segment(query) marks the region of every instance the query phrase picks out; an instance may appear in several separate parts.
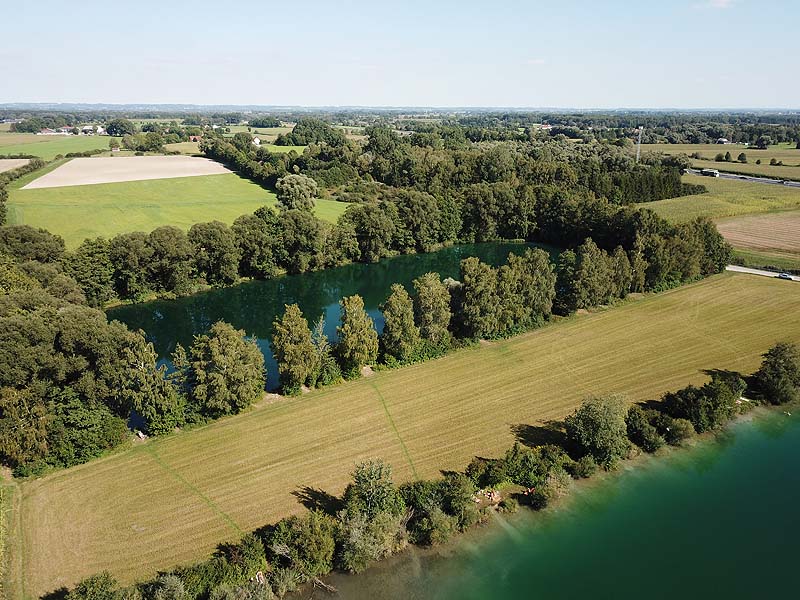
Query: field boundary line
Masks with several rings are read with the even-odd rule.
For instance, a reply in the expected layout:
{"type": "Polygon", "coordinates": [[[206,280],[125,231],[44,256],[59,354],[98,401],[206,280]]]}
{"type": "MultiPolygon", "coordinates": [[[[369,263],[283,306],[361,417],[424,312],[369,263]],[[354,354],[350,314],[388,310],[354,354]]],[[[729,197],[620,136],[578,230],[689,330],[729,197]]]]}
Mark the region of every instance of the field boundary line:
{"type": "Polygon", "coordinates": [[[226,513],[209,498],[198,488],[189,482],[174,469],[168,465],[158,453],[153,445],[149,443],[147,450],[157,464],[174,478],[202,500],[211,510],[225,521],[231,529],[242,537],[245,533],[233,519],[231,516],[226,513]]]}
{"type": "Polygon", "coordinates": [[[409,451],[397,428],[393,418],[389,410],[388,405],[385,399],[374,382],[370,382],[370,386],[372,387],[381,403],[388,421],[401,447],[401,449],[411,469],[413,475],[416,480],[420,479],[417,472],[409,451]]]}

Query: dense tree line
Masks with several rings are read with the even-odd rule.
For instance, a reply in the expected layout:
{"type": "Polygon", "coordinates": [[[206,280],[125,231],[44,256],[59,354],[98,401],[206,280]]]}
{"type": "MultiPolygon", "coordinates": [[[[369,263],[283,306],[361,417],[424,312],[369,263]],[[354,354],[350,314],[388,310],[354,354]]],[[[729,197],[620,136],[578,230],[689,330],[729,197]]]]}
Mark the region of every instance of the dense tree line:
{"type": "Polygon", "coordinates": [[[121,586],[106,572],[83,580],[68,593],[68,600],[126,599],[151,600],[196,600],[201,598],[246,600],[282,597],[304,583],[325,586],[320,578],[335,570],[356,573],[412,544],[434,547],[487,520],[492,511],[515,512],[521,503],[537,511],[568,493],[576,480],[591,477],[599,466],[613,470],[620,461],[642,452],[654,452],[665,445],[681,446],[697,432],[722,427],[729,419],[754,407],[759,400],[780,403],[800,396],[800,354],[795,346],[781,342],[764,355],[764,362],[752,379],[755,387],[747,394],[756,400],[741,400],[745,386],[743,379],[735,373],[714,376],[703,388],[687,387],[648,407],[628,403],[619,396],[588,398],[565,421],[563,429],[554,431],[558,444],[526,445],[517,442],[498,459],[476,458],[461,472],[450,472],[435,480],[418,479],[397,485],[393,480],[391,466],[378,459],[358,463],[341,498],[329,498],[325,505],[308,496],[304,502],[309,510],[246,534],[239,542],[221,545],[209,560],[163,572],[156,578],[127,588],[121,586]],[[790,395],[768,396],[776,387],[790,395]]]}

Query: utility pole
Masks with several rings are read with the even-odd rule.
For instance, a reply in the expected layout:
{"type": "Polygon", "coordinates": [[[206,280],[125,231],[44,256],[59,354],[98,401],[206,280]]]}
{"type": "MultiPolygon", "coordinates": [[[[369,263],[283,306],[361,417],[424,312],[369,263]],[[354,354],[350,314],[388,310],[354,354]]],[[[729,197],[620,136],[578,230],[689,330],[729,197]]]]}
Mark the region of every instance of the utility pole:
{"type": "Polygon", "coordinates": [[[643,126],[639,126],[638,129],[639,130],[638,135],[637,149],[636,156],[636,163],[638,163],[640,159],[641,145],[643,130],[643,126]]]}

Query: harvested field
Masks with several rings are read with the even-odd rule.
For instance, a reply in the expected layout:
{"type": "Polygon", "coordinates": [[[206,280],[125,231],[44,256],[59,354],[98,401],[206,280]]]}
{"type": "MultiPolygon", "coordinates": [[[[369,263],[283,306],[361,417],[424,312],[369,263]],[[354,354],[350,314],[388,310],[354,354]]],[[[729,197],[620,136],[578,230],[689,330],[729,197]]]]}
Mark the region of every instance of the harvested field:
{"type": "Polygon", "coordinates": [[[23,166],[28,165],[29,159],[0,159],[0,173],[15,169],[23,166]]]}
{"type": "Polygon", "coordinates": [[[149,180],[225,174],[232,172],[217,162],[205,158],[184,156],[135,156],[133,157],[76,158],[24,186],[22,189],[37,189],[149,180]]]}
{"type": "Polygon", "coordinates": [[[245,414],[134,447],[128,451],[22,484],[20,524],[13,548],[16,553],[15,597],[36,597],[106,568],[124,582],[154,575],[160,569],[206,557],[218,543],[240,537],[241,533],[302,510],[301,500],[323,492],[340,494],[356,461],[380,456],[393,465],[397,481],[436,476],[441,469],[462,469],[474,455],[497,456],[519,436],[531,439],[546,420],[564,418],[586,395],[622,392],[632,400],[657,398],[663,392],[706,380],[705,369],[731,369],[749,373],[758,366],[761,353],[778,340],[800,341],[800,296],[791,284],[763,277],[728,273],[682,288],[632,302],[623,306],[575,318],[515,338],[458,352],[445,358],[391,371],[380,371],[367,378],[290,399],[260,405],[245,414]]]}
{"type": "Polygon", "coordinates": [[[761,251],[786,251],[800,254],[800,211],[792,211],[723,219],[717,222],[717,226],[721,234],[734,246],[738,248],[761,251]]]}

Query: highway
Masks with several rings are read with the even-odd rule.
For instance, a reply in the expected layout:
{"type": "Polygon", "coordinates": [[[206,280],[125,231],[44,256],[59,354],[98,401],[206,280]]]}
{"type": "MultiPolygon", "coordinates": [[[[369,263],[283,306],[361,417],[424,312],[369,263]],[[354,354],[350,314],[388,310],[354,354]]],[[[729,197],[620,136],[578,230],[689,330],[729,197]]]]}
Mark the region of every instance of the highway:
{"type": "MultiPolygon", "coordinates": [[[[749,274],[769,277],[776,278],[778,273],[772,271],[763,270],[750,268],[734,265],[728,265],[725,270],[736,272],[749,274]]],[[[792,281],[800,281],[800,276],[791,276],[792,281]]]]}
{"type": "MultiPolygon", "coordinates": [[[[719,178],[738,180],[756,183],[760,183],[790,187],[800,188],[800,182],[796,181],[780,180],[761,177],[742,175],[727,173],[720,171],[719,174],[719,178]]],[[[687,169],[687,173],[695,175],[702,175],[701,170],[697,169],[687,169]]]]}

